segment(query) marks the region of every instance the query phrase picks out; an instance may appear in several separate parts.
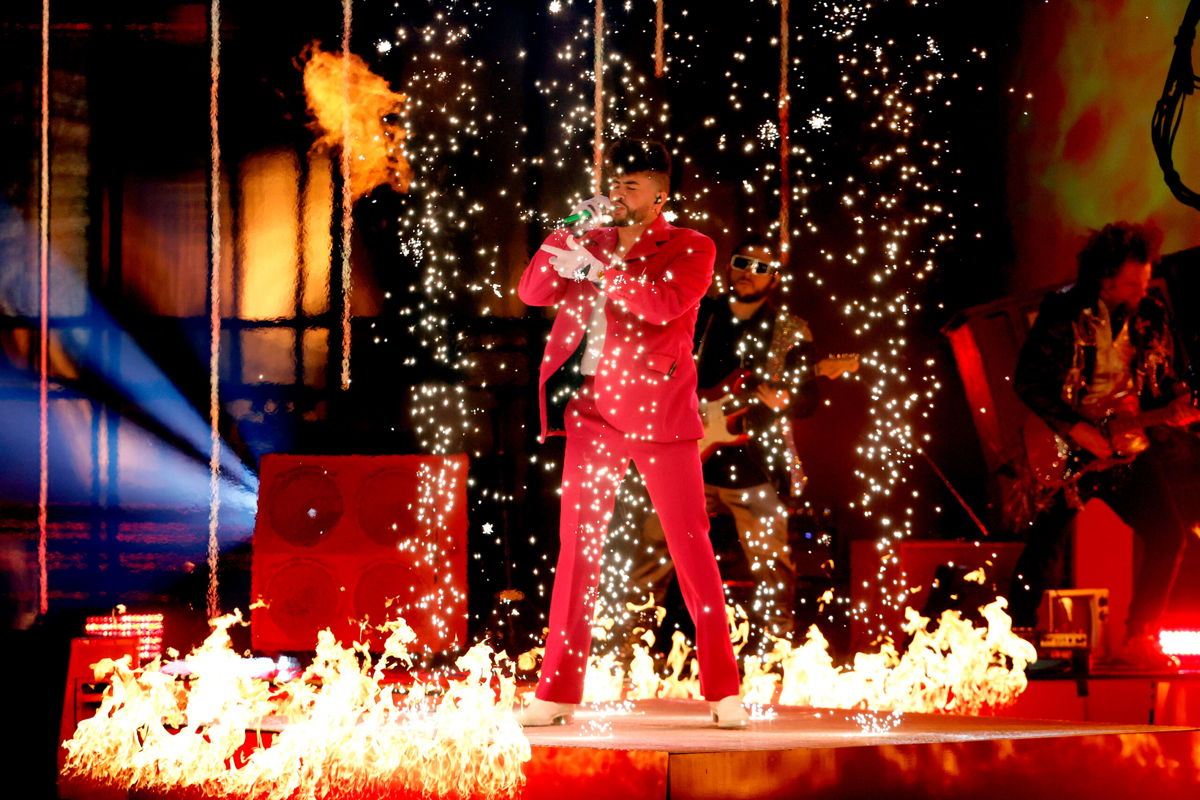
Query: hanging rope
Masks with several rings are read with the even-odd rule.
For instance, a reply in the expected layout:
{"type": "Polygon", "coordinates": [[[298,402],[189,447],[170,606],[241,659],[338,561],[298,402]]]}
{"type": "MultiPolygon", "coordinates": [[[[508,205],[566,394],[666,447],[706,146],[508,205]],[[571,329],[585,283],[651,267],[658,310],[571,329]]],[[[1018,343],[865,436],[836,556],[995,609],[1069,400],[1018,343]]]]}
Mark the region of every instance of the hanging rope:
{"type": "Polygon", "coordinates": [[[780,207],[779,218],[780,240],[780,258],[782,265],[786,268],[790,260],[790,196],[791,190],[789,170],[789,111],[790,107],[789,78],[789,0],[780,0],[781,14],[780,41],[779,133],[780,151],[780,207]]]}
{"type": "Polygon", "coordinates": [[[220,65],[220,0],[211,0],[210,7],[210,187],[210,365],[210,498],[207,561],[208,569],[207,612],[209,620],[219,617],[218,572],[219,543],[217,534],[220,503],[219,482],[221,447],[219,432],[219,392],[221,276],[221,155],[219,139],[218,112],[220,65]]]}
{"type": "Polygon", "coordinates": [[[352,0],[343,0],[343,20],[342,43],[344,106],[342,142],[340,165],[342,181],[341,190],[341,252],[342,330],[341,387],[344,391],[350,388],[351,377],[350,370],[351,348],[351,243],[353,202],[351,181],[350,70],[350,40],[352,20],[352,0]]]}
{"type": "Polygon", "coordinates": [[[604,118],[603,110],[604,36],[604,19],[603,0],[595,0],[594,47],[594,126],[593,157],[593,178],[592,195],[600,195],[602,187],[603,135],[604,118]]]}
{"type": "Polygon", "coordinates": [[[655,46],[655,73],[656,77],[662,77],[665,71],[664,40],[664,0],[656,0],[656,23],[655,46]]]}
{"type": "Polygon", "coordinates": [[[38,258],[39,266],[39,467],[38,532],[39,612],[46,615],[48,608],[48,570],[47,566],[49,454],[48,450],[49,428],[48,382],[49,320],[49,242],[50,208],[49,131],[50,101],[49,88],[50,0],[43,0],[42,4],[40,158],[40,185],[38,258]]]}

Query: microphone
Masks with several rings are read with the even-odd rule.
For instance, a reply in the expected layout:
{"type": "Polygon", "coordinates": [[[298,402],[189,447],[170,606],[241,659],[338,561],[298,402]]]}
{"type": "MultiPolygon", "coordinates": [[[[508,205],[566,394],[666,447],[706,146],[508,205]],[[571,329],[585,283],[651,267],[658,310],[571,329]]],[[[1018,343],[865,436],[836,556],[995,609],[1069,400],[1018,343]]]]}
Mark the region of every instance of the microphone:
{"type": "Polygon", "coordinates": [[[597,216],[610,214],[614,204],[606,197],[602,196],[596,196],[585,201],[576,206],[577,211],[562,219],[560,224],[564,226],[570,226],[597,216]]]}
{"type": "Polygon", "coordinates": [[[562,219],[560,224],[565,226],[574,224],[588,218],[592,218],[592,213],[585,209],[584,211],[570,215],[562,219]]]}

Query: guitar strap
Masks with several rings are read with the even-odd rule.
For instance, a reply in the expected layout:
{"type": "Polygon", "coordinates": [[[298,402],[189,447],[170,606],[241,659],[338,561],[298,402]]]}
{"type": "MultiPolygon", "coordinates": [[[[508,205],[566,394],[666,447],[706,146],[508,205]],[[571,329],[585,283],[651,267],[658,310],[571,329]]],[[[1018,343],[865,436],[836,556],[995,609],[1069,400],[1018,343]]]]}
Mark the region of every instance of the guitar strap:
{"type": "Polygon", "coordinates": [[[767,373],[772,380],[782,373],[788,352],[793,348],[812,338],[807,322],[790,314],[786,308],[780,308],[777,313],[773,333],[766,360],[767,373]]]}
{"type": "MultiPolygon", "coordinates": [[[[771,341],[766,358],[766,369],[771,380],[783,373],[788,352],[793,348],[812,338],[810,329],[805,321],[789,313],[786,308],[780,308],[777,312],[771,341]]],[[[795,445],[791,419],[785,415],[779,415],[773,425],[783,445],[785,461],[784,468],[789,484],[789,496],[796,500],[802,495],[807,482],[807,476],[795,445]]]]}

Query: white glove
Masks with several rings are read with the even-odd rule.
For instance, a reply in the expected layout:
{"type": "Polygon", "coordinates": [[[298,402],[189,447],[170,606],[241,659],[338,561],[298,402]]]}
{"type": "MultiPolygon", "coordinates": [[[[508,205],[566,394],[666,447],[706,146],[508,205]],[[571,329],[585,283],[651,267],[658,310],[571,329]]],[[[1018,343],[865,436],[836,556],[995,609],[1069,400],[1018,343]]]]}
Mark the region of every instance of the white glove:
{"type": "Polygon", "coordinates": [[[581,218],[571,225],[578,233],[611,222],[613,205],[610,199],[602,195],[597,195],[582,202],[574,207],[568,219],[577,216],[581,218]]]}
{"type": "Polygon", "coordinates": [[[560,276],[577,281],[585,279],[598,282],[605,266],[604,262],[594,256],[572,236],[568,236],[566,240],[567,248],[565,249],[543,244],[540,249],[551,254],[550,264],[560,276]]]}

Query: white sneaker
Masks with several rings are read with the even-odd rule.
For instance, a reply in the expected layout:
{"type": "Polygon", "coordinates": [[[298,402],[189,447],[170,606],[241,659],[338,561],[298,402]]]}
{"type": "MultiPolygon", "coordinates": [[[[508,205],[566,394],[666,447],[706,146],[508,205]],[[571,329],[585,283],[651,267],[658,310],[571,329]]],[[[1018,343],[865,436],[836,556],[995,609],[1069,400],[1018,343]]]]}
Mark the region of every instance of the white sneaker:
{"type": "Polygon", "coordinates": [[[740,695],[730,695],[710,704],[713,720],[718,728],[724,728],[728,729],[745,727],[749,721],[749,715],[743,706],[740,695]]]}
{"type": "Polygon", "coordinates": [[[572,720],[575,704],[553,702],[532,697],[524,707],[517,710],[516,715],[518,723],[523,727],[535,727],[567,724],[572,720]]]}

